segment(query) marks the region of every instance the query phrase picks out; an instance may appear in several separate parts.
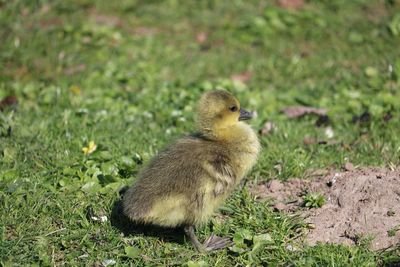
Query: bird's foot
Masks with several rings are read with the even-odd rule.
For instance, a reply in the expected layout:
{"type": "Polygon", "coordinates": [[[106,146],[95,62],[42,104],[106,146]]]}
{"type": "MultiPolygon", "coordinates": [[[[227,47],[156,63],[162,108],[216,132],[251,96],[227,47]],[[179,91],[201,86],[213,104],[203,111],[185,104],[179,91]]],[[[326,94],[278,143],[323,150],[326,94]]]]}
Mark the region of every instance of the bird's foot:
{"type": "Polygon", "coordinates": [[[224,248],[232,244],[232,242],[229,238],[225,238],[217,236],[213,234],[205,240],[204,244],[200,243],[194,233],[194,227],[190,225],[185,227],[184,226],[184,231],[187,236],[190,240],[193,245],[198,252],[202,253],[220,249],[224,248]]]}
{"type": "Polygon", "coordinates": [[[211,251],[225,248],[233,244],[230,238],[224,237],[220,237],[212,233],[205,241],[203,245],[205,251],[211,251]]]}

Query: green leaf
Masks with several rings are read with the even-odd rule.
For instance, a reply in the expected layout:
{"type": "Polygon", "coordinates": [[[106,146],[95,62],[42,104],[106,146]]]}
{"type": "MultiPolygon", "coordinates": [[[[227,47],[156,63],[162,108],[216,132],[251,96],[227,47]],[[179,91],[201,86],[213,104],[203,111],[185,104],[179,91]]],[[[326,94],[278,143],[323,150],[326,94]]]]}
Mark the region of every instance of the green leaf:
{"type": "Polygon", "coordinates": [[[348,37],[350,42],[352,43],[359,44],[357,43],[362,43],[364,40],[363,35],[357,32],[350,32],[349,37],[348,37]]]}
{"type": "Polygon", "coordinates": [[[324,196],[318,193],[307,193],[307,194],[303,196],[304,205],[305,207],[314,208],[318,208],[322,207],[325,203],[325,199],[324,196]]]}
{"type": "Polygon", "coordinates": [[[400,34],[400,13],[398,13],[394,15],[393,18],[389,24],[389,28],[392,34],[396,36],[400,34]]]}
{"type": "Polygon", "coordinates": [[[87,193],[94,193],[98,192],[101,188],[101,185],[98,183],[94,181],[89,181],[91,182],[88,182],[81,187],[81,190],[87,193]]]}
{"type": "Polygon", "coordinates": [[[261,234],[257,235],[254,236],[253,239],[254,244],[262,243],[266,243],[273,242],[273,240],[270,234],[266,233],[265,234],[261,234]]]}
{"type": "Polygon", "coordinates": [[[62,187],[65,187],[67,184],[68,183],[66,179],[62,179],[59,181],[59,185],[62,187]]]}
{"type": "Polygon", "coordinates": [[[250,230],[246,229],[239,229],[234,235],[233,240],[236,245],[240,245],[243,244],[244,240],[252,240],[253,236],[250,230]]]}
{"type": "Polygon", "coordinates": [[[4,172],[1,176],[2,180],[7,182],[8,181],[14,180],[18,178],[19,176],[19,174],[17,170],[13,169],[9,170],[8,170],[4,172]]]}
{"type": "Polygon", "coordinates": [[[71,176],[76,175],[76,170],[70,167],[65,167],[62,172],[64,175],[69,175],[71,176]]]}
{"type": "Polygon", "coordinates": [[[101,164],[101,171],[106,175],[116,175],[118,174],[118,170],[117,166],[113,163],[112,162],[109,162],[101,164]]]}
{"type": "Polygon", "coordinates": [[[131,158],[126,156],[122,156],[124,157],[121,157],[120,161],[122,166],[124,166],[126,168],[131,169],[135,167],[136,166],[136,162],[131,158]]]}
{"type": "Polygon", "coordinates": [[[117,182],[110,183],[108,184],[99,191],[103,193],[105,193],[110,190],[114,192],[118,192],[122,187],[126,185],[125,183],[121,181],[117,181],[117,182]]]}
{"type": "Polygon", "coordinates": [[[245,252],[246,251],[246,247],[244,247],[244,245],[239,246],[237,245],[233,245],[233,246],[229,248],[232,251],[236,253],[239,253],[240,254],[245,252]]]}
{"type": "Polygon", "coordinates": [[[273,243],[273,239],[272,239],[271,235],[266,233],[267,234],[263,234],[255,235],[253,238],[253,247],[252,252],[258,251],[259,249],[263,248],[266,244],[273,243]]]}
{"type": "Polygon", "coordinates": [[[187,264],[188,267],[205,267],[209,266],[207,262],[203,261],[193,262],[195,261],[188,261],[187,264]]]}
{"type": "Polygon", "coordinates": [[[126,246],[125,249],[126,256],[133,259],[134,258],[136,258],[140,256],[141,250],[138,248],[134,246],[126,246]]]}
{"type": "Polygon", "coordinates": [[[9,163],[15,160],[17,155],[17,150],[13,148],[10,147],[6,148],[8,147],[4,148],[3,153],[3,158],[4,162],[8,162],[9,163]]]}
{"type": "Polygon", "coordinates": [[[378,75],[378,70],[376,68],[369,66],[370,67],[366,67],[365,70],[365,74],[369,77],[374,77],[378,75]]]}
{"type": "Polygon", "coordinates": [[[109,151],[101,151],[97,154],[97,158],[102,161],[105,161],[110,160],[114,157],[113,156],[109,151]]]}

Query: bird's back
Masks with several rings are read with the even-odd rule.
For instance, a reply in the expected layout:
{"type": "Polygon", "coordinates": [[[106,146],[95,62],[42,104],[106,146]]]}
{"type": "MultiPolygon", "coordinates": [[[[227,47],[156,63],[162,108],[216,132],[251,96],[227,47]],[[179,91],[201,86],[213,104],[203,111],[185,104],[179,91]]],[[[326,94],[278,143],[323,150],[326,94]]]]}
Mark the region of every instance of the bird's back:
{"type": "Polygon", "coordinates": [[[150,163],[143,169],[138,179],[130,189],[124,194],[124,211],[132,220],[147,222],[147,218],[151,209],[159,202],[166,204],[164,209],[168,209],[167,205],[172,206],[175,204],[166,202],[178,202],[183,201],[182,205],[188,206],[189,202],[196,197],[196,193],[202,185],[204,178],[209,175],[203,167],[203,162],[212,161],[214,156],[224,153],[223,148],[218,145],[198,136],[190,136],[181,139],[169,146],[152,159],[150,163]]]}

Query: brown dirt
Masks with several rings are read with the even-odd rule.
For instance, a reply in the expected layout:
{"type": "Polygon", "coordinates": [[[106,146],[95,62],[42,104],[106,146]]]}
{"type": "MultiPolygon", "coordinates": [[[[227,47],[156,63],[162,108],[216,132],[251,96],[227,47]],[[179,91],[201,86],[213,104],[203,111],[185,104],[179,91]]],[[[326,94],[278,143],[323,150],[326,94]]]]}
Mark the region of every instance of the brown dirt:
{"type": "Polygon", "coordinates": [[[318,242],[337,243],[351,245],[359,243],[362,238],[373,237],[369,247],[373,250],[386,249],[400,244],[400,168],[393,170],[372,167],[356,168],[352,165],[346,164],[344,172],[322,171],[310,173],[310,179],[292,179],[285,182],[274,180],[267,183],[255,185],[250,189],[257,198],[263,199],[268,198],[274,200],[274,209],[285,212],[300,212],[307,222],[316,227],[310,230],[306,237],[307,243],[313,245],[318,242]],[[303,208],[302,196],[306,192],[317,192],[324,195],[326,202],[321,208],[311,209],[303,208]]]}

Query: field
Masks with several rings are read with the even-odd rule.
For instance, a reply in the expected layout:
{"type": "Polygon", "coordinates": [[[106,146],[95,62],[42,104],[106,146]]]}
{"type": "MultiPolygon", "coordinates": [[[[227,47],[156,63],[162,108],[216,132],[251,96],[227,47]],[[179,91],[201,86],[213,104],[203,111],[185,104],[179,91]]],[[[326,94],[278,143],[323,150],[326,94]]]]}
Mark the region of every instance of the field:
{"type": "Polygon", "coordinates": [[[0,100],[10,96],[0,106],[0,265],[77,266],[253,266],[271,265],[316,266],[379,266],[400,263],[400,250],[395,248],[383,251],[370,251],[367,241],[351,247],[331,244],[306,245],[300,241],[309,226],[296,216],[274,211],[269,202],[255,199],[249,188],[262,182],[277,179],[283,181],[294,178],[307,179],[311,170],[339,169],[348,162],[356,166],[380,166],[393,169],[400,164],[400,4],[397,0],[311,1],[181,1],[173,0],[157,1],[131,0],[109,1],[72,0],[0,1],[0,100]],[[188,242],[152,235],[122,233],[117,208],[122,187],[132,184],[143,165],[166,144],[193,130],[196,104],[201,93],[212,88],[225,88],[237,96],[245,108],[257,111],[258,117],[249,123],[258,131],[269,121],[274,129],[260,136],[263,149],[258,163],[246,179],[246,184],[232,195],[211,222],[197,229],[199,239],[204,240],[211,232],[234,238],[234,247],[207,254],[197,254],[188,242]],[[309,115],[290,119],[282,110],[290,106],[305,106],[327,109],[326,116],[309,115]],[[290,2],[298,2],[299,6],[289,7],[290,2]]]}

